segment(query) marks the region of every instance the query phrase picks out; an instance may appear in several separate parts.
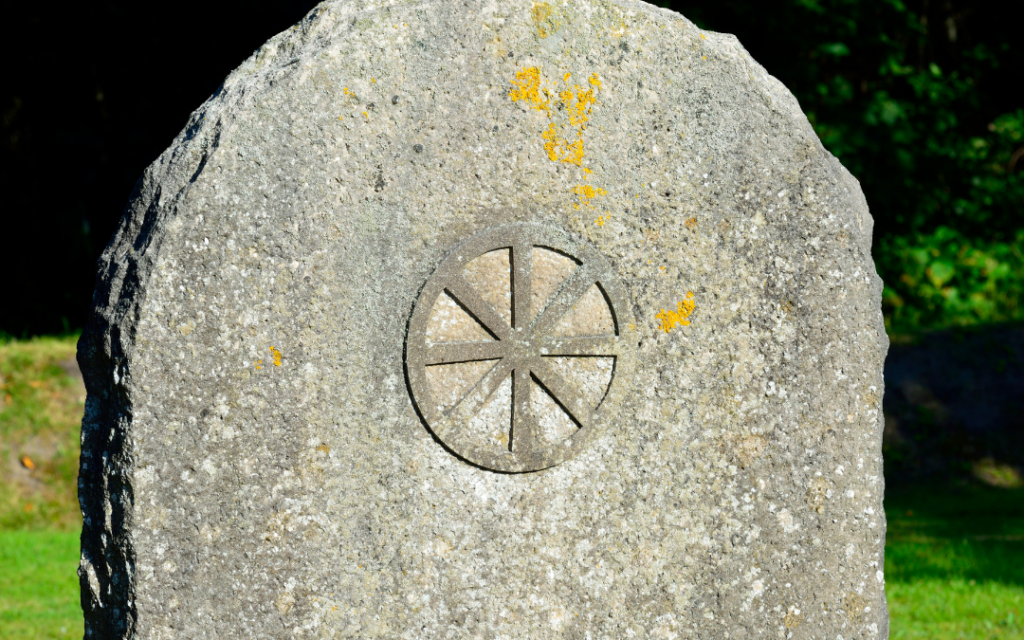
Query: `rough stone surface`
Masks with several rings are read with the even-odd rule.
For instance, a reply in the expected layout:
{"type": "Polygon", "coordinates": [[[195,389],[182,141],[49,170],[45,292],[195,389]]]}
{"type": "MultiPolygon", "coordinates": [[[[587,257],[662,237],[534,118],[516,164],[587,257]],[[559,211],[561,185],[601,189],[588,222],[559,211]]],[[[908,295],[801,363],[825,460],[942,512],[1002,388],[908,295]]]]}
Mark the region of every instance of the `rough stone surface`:
{"type": "MultiPolygon", "coordinates": [[[[887,344],[880,313],[880,284],[870,256],[872,220],[857,182],[824,150],[793,97],[729,36],[701,31],[680,15],[628,0],[575,0],[571,2],[328,2],[261,48],[231,76],[143,176],[101,264],[92,317],[78,354],[89,392],[82,437],[81,500],[85,518],[81,574],[87,638],[885,638],[888,630],[883,578],[882,365],[887,344]],[[594,326],[636,339],[634,371],[610,380],[626,389],[610,408],[616,416],[573,456],[540,472],[497,474],[452,455],[419,415],[405,375],[406,334],[420,291],[454,248],[479,233],[517,222],[555,229],[605,257],[625,291],[633,320],[610,329],[607,318],[590,318],[594,326]]],[[[585,396],[599,402],[611,368],[596,358],[563,374],[585,396]]],[[[471,273],[500,316],[503,285],[500,255],[471,273]]],[[[522,301],[534,314],[559,287],[558,257],[538,269],[538,299],[522,301]]],[[[551,439],[576,436],[548,397],[535,395],[551,439]]],[[[480,433],[503,420],[513,391],[500,387],[480,433]]],[[[482,373],[433,376],[442,393],[482,373]]],[[[471,335],[440,317],[431,335],[471,335]]],[[[585,316],[608,313],[594,297],[585,316]]]]}

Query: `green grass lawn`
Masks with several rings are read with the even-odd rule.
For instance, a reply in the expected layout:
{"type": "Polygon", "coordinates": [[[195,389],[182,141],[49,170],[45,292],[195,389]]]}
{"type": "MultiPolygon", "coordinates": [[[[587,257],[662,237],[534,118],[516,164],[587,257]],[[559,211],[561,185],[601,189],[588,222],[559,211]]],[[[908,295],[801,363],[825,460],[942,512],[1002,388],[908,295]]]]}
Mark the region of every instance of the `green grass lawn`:
{"type": "MultiPolygon", "coordinates": [[[[0,344],[0,454],[8,463],[0,466],[0,640],[82,638],[83,625],[79,604],[77,569],[80,520],[75,495],[78,431],[85,391],[67,364],[74,352],[74,338],[46,339],[0,344]],[[28,455],[31,468],[19,462],[28,455]]],[[[885,498],[889,523],[885,563],[892,638],[931,640],[1024,640],[1024,489],[1006,489],[965,482],[957,485],[902,489],[890,488],[885,498]]]]}
{"type": "Polygon", "coordinates": [[[886,510],[889,521],[886,554],[886,580],[891,622],[891,637],[895,639],[1024,639],[1024,489],[1005,489],[965,484],[961,486],[917,488],[886,493],[886,510]]]}
{"type": "Polygon", "coordinates": [[[78,578],[76,572],[78,560],[79,532],[47,531],[0,531],[0,637],[4,640],[29,640],[82,638],[83,624],[78,595],[78,578]]]}

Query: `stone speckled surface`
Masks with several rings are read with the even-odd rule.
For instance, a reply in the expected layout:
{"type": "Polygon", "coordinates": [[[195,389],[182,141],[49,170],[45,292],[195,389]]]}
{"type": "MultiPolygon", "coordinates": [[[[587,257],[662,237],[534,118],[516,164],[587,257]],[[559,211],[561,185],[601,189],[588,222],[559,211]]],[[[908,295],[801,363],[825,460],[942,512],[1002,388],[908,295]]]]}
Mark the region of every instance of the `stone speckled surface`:
{"type": "Polygon", "coordinates": [[[101,264],[92,316],[78,353],[89,393],[83,428],[81,499],[85,517],[81,570],[87,637],[96,638],[883,638],[888,635],[883,576],[882,365],[887,346],[870,248],[872,221],[857,182],[822,147],[792,95],[727,35],[703,32],[679,15],[629,0],[569,2],[325,2],[294,28],[272,39],[235,71],[142,178],[101,264]],[[517,221],[561,229],[606,257],[628,294],[637,337],[636,365],[611,423],[575,457],[540,473],[500,474],[468,465],[440,446],[414,409],[402,363],[405,333],[418,293],[451,249],[478,232],[517,221]]]}

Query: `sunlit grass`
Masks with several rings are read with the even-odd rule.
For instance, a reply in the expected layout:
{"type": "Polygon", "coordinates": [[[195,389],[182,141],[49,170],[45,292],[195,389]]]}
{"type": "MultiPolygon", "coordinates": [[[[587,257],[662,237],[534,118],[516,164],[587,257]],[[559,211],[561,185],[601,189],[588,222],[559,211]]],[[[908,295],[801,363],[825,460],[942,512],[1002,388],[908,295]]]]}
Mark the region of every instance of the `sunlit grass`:
{"type": "Polygon", "coordinates": [[[997,582],[984,582],[953,580],[924,579],[907,583],[895,582],[887,584],[887,591],[891,623],[891,636],[894,640],[990,639],[1024,639],[1024,588],[1018,585],[1009,585],[997,582]]]}
{"type": "Polygon", "coordinates": [[[83,633],[83,621],[79,603],[77,569],[79,538],[78,532],[38,531],[0,531],[0,640],[29,640],[82,638],[83,633]]]}
{"type": "Polygon", "coordinates": [[[81,523],[77,502],[76,487],[79,451],[79,434],[86,392],[74,364],[76,338],[70,337],[0,342],[0,459],[5,463],[0,465],[0,530],[27,529],[77,530],[81,523]]]}
{"type": "Polygon", "coordinates": [[[949,487],[940,486],[890,492],[885,500],[889,524],[886,549],[886,572],[891,634],[894,640],[999,639],[1024,639],[1024,490],[965,485],[949,487]]]}

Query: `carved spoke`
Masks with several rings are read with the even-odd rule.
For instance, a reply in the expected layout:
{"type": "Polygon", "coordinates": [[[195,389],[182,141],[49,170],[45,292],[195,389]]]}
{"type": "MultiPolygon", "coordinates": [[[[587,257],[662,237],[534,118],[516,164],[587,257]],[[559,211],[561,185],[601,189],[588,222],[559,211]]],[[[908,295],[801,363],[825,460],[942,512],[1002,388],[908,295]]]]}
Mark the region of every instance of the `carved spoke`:
{"type": "Polygon", "coordinates": [[[534,448],[536,433],[531,403],[531,382],[530,369],[523,363],[515,369],[513,382],[512,427],[509,436],[509,450],[525,456],[534,448]]]}
{"type": "Polygon", "coordinates": [[[539,382],[573,419],[581,429],[589,426],[593,410],[582,396],[560,375],[546,362],[542,358],[538,358],[532,363],[532,372],[539,382]]]}
{"type": "Polygon", "coordinates": [[[455,343],[442,343],[429,345],[425,350],[422,364],[427,365],[453,364],[486,360],[498,359],[506,356],[508,352],[508,343],[500,341],[491,342],[455,343]]]}
{"type": "Polygon", "coordinates": [[[573,356],[614,357],[620,354],[620,340],[618,336],[584,336],[554,337],[550,336],[545,338],[542,344],[541,353],[547,356],[573,356]]]}
{"type": "Polygon", "coordinates": [[[585,263],[575,269],[558,290],[553,299],[539,315],[533,324],[531,330],[537,335],[546,335],[553,329],[555,325],[572,307],[575,303],[596,281],[595,275],[589,264],[585,263]]]}
{"type": "Polygon", "coordinates": [[[473,386],[468,393],[459,400],[457,404],[448,411],[447,415],[461,419],[467,419],[471,418],[484,407],[500,386],[512,371],[512,361],[508,358],[504,358],[498,363],[473,386]]]}
{"type": "Polygon", "coordinates": [[[445,286],[445,290],[493,335],[499,340],[507,340],[510,335],[510,327],[491,305],[483,299],[467,281],[460,274],[452,276],[445,286]]]}
{"type": "Polygon", "coordinates": [[[527,326],[530,320],[530,315],[532,284],[532,261],[531,257],[532,248],[529,243],[518,241],[512,248],[512,261],[511,288],[513,309],[512,314],[513,319],[512,326],[516,329],[521,329],[527,326]]]}

